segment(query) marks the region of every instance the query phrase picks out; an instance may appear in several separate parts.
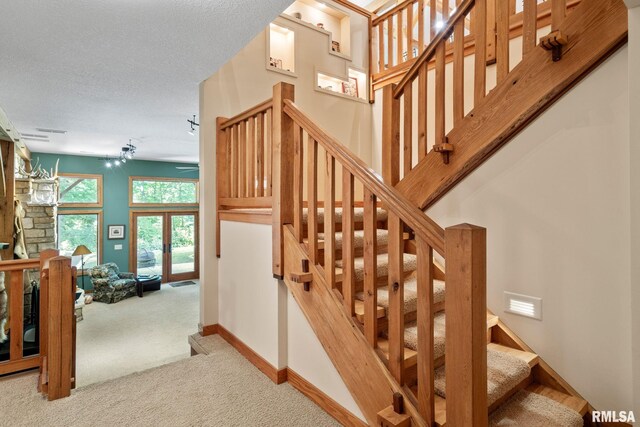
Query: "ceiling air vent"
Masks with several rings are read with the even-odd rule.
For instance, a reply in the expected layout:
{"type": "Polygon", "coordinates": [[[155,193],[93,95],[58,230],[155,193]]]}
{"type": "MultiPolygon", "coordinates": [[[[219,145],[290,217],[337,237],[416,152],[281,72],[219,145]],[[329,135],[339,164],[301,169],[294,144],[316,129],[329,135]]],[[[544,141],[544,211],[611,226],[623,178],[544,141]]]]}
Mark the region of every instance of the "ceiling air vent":
{"type": "Polygon", "coordinates": [[[68,132],[65,130],[60,130],[45,128],[35,128],[40,132],[56,134],[65,134],[68,132]]]}
{"type": "Polygon", "coordinates": [[[514,314],[539,320],[542,320],[542,299],[540,298],[523,295],[505,291],[504,294],[504,311],[510,313],[514,314]]]}

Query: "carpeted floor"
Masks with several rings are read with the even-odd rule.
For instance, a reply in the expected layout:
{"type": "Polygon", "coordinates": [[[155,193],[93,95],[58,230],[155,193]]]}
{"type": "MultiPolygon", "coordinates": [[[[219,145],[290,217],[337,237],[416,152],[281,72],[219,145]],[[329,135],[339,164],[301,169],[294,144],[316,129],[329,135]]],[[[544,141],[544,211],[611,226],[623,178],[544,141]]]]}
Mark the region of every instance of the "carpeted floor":
{"type": "Polygon", "coordinates": [[[74,391],[71,397],[48,403],[36,391],[36,374],[0,380],[0,424],[14,427],[31,426],[203,426],[336,426],[340,425],[322,410],[288,384],[276,385],[219,337],[213,337],[216,343],[215,349],[208,355],[201,355],[106,382],[94,384],[74,391]]]}
{"type": "Polygon", "coordinates": [[[143,298],[133,297],[114,304],[107,304],[95,302],[83,308],[83,320],[77,324],[77,382],[79,387],[122,376],[186,358],[191,354],[187,341],[187,336],[197,329],[199,314],[199,286],[188,286],[176,288],[163,284],[160,291],[145,292],[143,298]]]}

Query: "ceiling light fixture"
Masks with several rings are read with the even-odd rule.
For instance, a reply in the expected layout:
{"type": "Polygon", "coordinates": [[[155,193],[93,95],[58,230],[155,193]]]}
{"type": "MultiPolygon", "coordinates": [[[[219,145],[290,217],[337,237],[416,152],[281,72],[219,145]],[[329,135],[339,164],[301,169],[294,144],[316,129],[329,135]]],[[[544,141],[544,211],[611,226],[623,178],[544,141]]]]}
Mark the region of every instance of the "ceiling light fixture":
{"type": "Polygon", "coordinates": [[[188,134],[192,136],[195,136],[195,127],[199,127],[199,123],[196,122],[196,115],[193,115],[193,119],[187,119],[187,121],[190,125],[190,129],[188,130],[188,134]]]}
{"type": "Polygon", "coordinates": [[[103,160],[105,160],[105,167],[107,168],[111,168],[113,166],[110,158],[107,157],[103,160]]]}

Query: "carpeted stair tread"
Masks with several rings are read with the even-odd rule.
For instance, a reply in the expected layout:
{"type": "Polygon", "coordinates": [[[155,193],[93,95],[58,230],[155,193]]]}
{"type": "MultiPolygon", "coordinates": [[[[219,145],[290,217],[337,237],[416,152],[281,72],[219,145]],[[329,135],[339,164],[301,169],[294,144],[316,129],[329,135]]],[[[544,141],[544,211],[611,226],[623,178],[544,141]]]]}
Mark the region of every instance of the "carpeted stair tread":
{"type": "MultiPolygon", "coordinates": [[[[364,208],[360,207],[357,207],[353,209],[354,222],[358,223],[363,221],[364,217],[364,208]]],[[[388,216],[386,211],[381,208],[377,208],[377,221],[386,221],[388,216]]],[[[342,223],[342,207],[335,207],[335,223],[342,223]]],[[[324,224],[324,208],[318,208],[316,212],[317,212],[317,220],[318,224],[324,224]]],[[[303,222],[307,224],[308,212],[308,208],[303,208],[303,222]]]]}
{"type": "MultiPolygon", "coordinates": [[[[377,254],[377,277],[383,277],[388,275],[388,254],[377,254]]],[[[403,272],[408,273],[417,269],[417,259],[416,255],[404,253],[403,256],[403,261],[404,265],[403,272]]],[[[356,281],[360,281],[364,280],[364,257],[354,258],[354,272],[356,281]]],[[[336,261],[336,266],[342,269],[343,265],[342,259],[336,261]]]]}
{"type": "MultiPolygon", "coordinates": [[[[417,278],[408,278],[404,284],[404,314],[415,312],[417,309],[417,278]]],[[[444,301],[445,291],[445,281],[434,280],[433,295],[433,304],[437,304],[444,301]]],[[[385,308],[385,312],[389,305],[389,295],[388,286],[378,288],[377,295],[377,306],[385,308]]],[[[364,292],[359,292],[355,295],[357,300],[364,301],[364,292]]]]}
{"type": "MultiPolygon", "coordinates": [[[[355,230],[353,237],[353,245],[355,249],[364,248],[364,230],[355,230]]],[[[388,241],[388,230],[380,229],[376,229],[377,239],[377,245],[382,246],[387,245],[388,241]]],[[[335,249],[340,250],[342,249],[343,239],[343,232],[335,232],[335,249]]],[[[318,233],[318,240],[324,240],[324,233],[318,233]]]]}
{"type": "Polygon", "coordinates": [[[539,394],[530,392],[526,390],[521,390],[508,401],[491,414],[489,418],[489,426],[517,426],[540,427],[574,427],[583,426],[583,419],[579,413],[560,403],[539,394]]]}
{"type": "MultiPolygon", "coordinates": [[[[489,406],[505,395],[530,375],[531,369],[528,363],[520,358],[505,352],[494,350],[489,348],[487,351],[487,378],[488,382],[487,387],[487,398],[489,406]]],[[[435,372],[434,383],[435,393],[446,399],[445,366],[440,366],[435,372]]]]}

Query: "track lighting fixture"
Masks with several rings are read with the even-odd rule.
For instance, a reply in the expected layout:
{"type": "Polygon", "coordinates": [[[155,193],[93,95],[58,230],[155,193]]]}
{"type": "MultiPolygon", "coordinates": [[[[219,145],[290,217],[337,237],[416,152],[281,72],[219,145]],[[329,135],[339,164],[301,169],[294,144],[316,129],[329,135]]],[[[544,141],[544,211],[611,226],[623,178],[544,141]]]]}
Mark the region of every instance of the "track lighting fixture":
{"type": "Polygon", "coordinates": [[[187,121],[190,125],[190,129],[188,130],[188,134],[192,136],[195,136],[195,127],[199,127],[199,123],[196,122],[196,115],[193,115],[193,119],[187,119],[187,121]]]}
{"type": "Polygon", "coordinates": [[[122,147],[121,146],[121,151],[118,156],[113,159],[109,157],[105,157],[105,167],[110,168],[114,166],[119,166],[127,163],[127,161],[133,160],[137,147],[132,144],[131,139],[129,139],[129,143],[122,147]]]}

